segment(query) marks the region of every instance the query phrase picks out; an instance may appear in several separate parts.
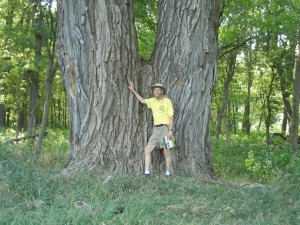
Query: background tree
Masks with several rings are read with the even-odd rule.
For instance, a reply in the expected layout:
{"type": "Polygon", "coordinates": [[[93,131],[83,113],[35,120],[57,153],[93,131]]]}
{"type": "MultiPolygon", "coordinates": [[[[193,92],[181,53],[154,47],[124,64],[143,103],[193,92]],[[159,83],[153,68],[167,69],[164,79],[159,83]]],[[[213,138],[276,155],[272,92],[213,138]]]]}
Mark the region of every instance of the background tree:
{"type": "Polygon", "coordinates": [[[290,132],[290,143],[293,150],[296,151],[297,149],[298,138],[299,124],[299,109],[300,89],[300,26],[298,26],[298,45],[296,56],[296,64],[295,75],[294,84],[293,95],[292,114],[290,132]]]}
{"type": "Polygon", "coordinates": [[[48,66],[45,80],[46,94],[43,113],[42,119],[41,126],[38,137],[35,143],[35,158],[38,159],[39,155],[42,139],[46,130],[48,119],[48,114],[50,106],[50,102],[52,94],[52,86],[53,82],[56,72],[57,68],[57,64],[55,60],[55,52],[56,30],[56,21],[51,10],[52,6],[52,1],[50,0],[46,7],[42,7],[41,2],[39,4],[39,28],[46,48],[48,59],[48,66]],[[46,8],[45,12],[42,8],[46,8]]]}
{"type": "MultiPolygon", "coordinates": [[[[1,57],[0,62],[0,69],[2,81],[1,102],[4,106],[6,110],[6,125],[10,127],[15,127],[17,131],[16,136],[21,132],[27,131],[29,123],[32,124],[30,130],[36,130],[41,121],[42,116],[44,112],[42,108],[43,104],[36,104],[37,97],[43,103],[46,97],[46,88],[42,81],[46,76],[48,63],[51,57],[55,58],[55,54],[49,57],[45,42],[49,40],[50,28],[45,21],[47,21],[47,13],[45,18],[42,17],[38,5],[41,4],[41,8],[45,8],[49,1],[14,1],[9,0],[0,2],[0,6],[4,13],[0,15],[0,21],[1,25],[0,32],[1,57]],[[43,22],[45,26],[45,38],[42,37],[40,26],[43,22]],[[30,116],[30,106],[35,109],[34,116],[30,116]],[[35,94],[30,96],[30,92],[35,94]]],[[[50,108],[57,110],[51,114],[51,121],[60,120],[62,126],[68,126],[68,117],[65,112],[66,98],[61,82],[61,79],[58,75],[55,80],[54,96],[60,100],[50,104],[50,108]]],[[[50,8],[53,14],[54,8],[50,8]]],[[[55,25],[52,31],[56,31],[55,25]]]]}
{"type": "MultiPolygon", "coordinates": [[[[296,44],[296,29],[291,27],[297,27],[299,20],[298,14],[299,10],[295,1],[288,2],[274,1],[269,2],[257,0],[255,1],[233,1],[227,0],[225,6],[219,36],[220,41],[219,68],[220,79],[215,90],[214,104],[219,111],[221,109],[221,103],[220,99],[223,99],[223,94],[220,90],[219,86],[225,85],[225,78],[222,78],[222,74],[226,74],[225,68],[222,63],[223,58],[232,52],[237,50],[240,52],[237,56],[238,69],[232,81],[229,96],[229,100],[236,110],[232,110],[233,117],[229,117],[236,121],[231,123],[235,130],[243,127],[248,135],[251,129],[265,129],[265,127],[260,121],[265,121],[264,115],[268,115],[264,109],[267,105],[266,97],[271,87],[273,94],[270,95],[269,102],[270,109],[269,126],[270,132],[280,132],[278,129],[278,124],[282,124],[280,129],[284,134],[285,132],[291,108],[291,97],[293,83],[292,72],[294,68],[294,51],[296,44]],[[274,73],[274,79],[270,87],[271,81],[272,73],[274,73]],[[243,100],[245,102],[244,106],[240,105],[243,100]],[[260,97],[265,100],[259,101],[260,97]]],[[[218,111],[213,111],[212,120],[218,111]]]]}

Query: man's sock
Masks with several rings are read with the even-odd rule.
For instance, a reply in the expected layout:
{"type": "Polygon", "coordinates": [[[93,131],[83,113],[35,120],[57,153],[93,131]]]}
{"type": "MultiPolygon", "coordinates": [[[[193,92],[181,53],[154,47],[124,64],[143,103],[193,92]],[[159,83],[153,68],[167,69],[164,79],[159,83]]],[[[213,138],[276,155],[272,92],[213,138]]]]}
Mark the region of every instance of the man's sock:
{"type": "Polygon", "coordinates": [[[145,174],[150,174],[150,171],[149,170],[145,170],[145,174]]]}

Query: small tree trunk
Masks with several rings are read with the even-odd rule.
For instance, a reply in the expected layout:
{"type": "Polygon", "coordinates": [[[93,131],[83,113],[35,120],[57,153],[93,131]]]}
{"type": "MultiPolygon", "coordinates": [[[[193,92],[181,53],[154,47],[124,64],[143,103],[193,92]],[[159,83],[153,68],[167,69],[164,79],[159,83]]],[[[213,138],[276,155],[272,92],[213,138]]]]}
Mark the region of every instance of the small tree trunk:
{"type": "MultiPolygon", "coordinates": [[[[286,79],[284,75],[280,69],[278,73],[279,74],[280,80],[281,94],[282,92],[282,98],[284,105],[284,112],[287,119],[290,120],[292,112],[292,109],[291,104],[289,100],[290,94],[291,94],[289,90],[292,84],[288,83],[287,85],[286,82],[288,82],[284,79],[286,79]]],[[[278,69],[277,70],[278,72],[278,69]]]]}
{"type": "Polygon", "coordinates": [[[216,137],[218,139],[220,137],[222,124],[222,120],[226,115],[227,108],[226,108],[228,104],[228,98],[230,86],[234,73],[235,70],[237,51],[233,52],[228,56],[227,62],[227,66],[226,71],[227,77],[224,84],[223,93],[223,99],[221,109],[218,114],[217,118],[217,122],[216,137]]]}
{"type": "Polygon", "coordinates": [[[248,135],[250,134],[251,127],[250,118],[250,103],[251,91],[251,87],[253,82],[252,73],[252,65],[251,52],[250,54],[250,61],[248,64],[248,70],[247,77],[248,75],[247,90],[247,96],[245,102],[244,112],[242,126],[247,136],[248,135]]]}
{"type": "Polygon", "coordinates": [[[228,109],[225,117],[224,118],[225,129],[226,135],[226,143],[229,144],[230,142],[230,135],[231,125],[230,120],[231,122],[230,117],[230,102],[228,102],[228,109]]]}
{"type": "Polygon", "coordinates": [[[6,126],[9,127],[10,125],[10,116],[11,108],[7,108],[6,117],[6,126]]]}
{"type": "Polygon", "coordinates": [[[67,100],[66,91],[64,91],[64,127],[67,127],[67,100]]]}
{"type": "MultiPolygon", "coordinates": [[[[37,111],[39,99],[39,78],[38,80],[39,73],[36,71],[31,70],[26,72],[27,79],[29,83],[30,87],[30,105],[29,118],[28,131],[29,135],[33,135],[35,134],[37,115],[37,111]]],[[[38,33],[38,28],[40,21],[39,22],[40,18],[39,15],[37,18],[38,6],[38,0],[33,0],[33,18],[32,25],[35,29],[35,51],[34,60],[36,64],[37,65],[38,65],[40,60],[41,60],[42,50],[42,36],[39,31],[38,33]]]]}
{"type": "Polygon", "coordinates": [[[39,25],[40,31],[45,41],[45,45],[47,50],[48,56],[48,66],[46,78],[45,83],[46,91],[46,95],[43,114],[40,131],[37,139],[35,143],[35,159],[39,158],[40,149],[42,142],[43,137],[45,133],[48,120],[48,116],[50,104],[50,102],[52,95],[52,86],[53,82],[56,72],[57,68],[57,64],[54,62],[55,56],[55,52],[56,30],[56,24],[54,19],[52,15],[51,6],[51,1],[47,13],[47,18],[50,18],[49,22],[46,27],[50,27],[51,34],[50,38],[47,37],[43,26],[42,19],[44,15],[42,9],[41,2],[39,2],[40,15],[39,20],[39,25]],[[47,40],[50,39],[49,41],[47,40]]]}
{"type": "Polygon", "coordinates": [[[286,109],[284,107],[283,117],[281,127],[281,134],[286,135],[287,127],[288,118],[286,109]]]}
{"type": "Polygon", "coordinates": [[[30,89],[30,102],[29,115],[28,130],[28,134],[30,135],[34,135],[35,133],[36,126],[37,112],[38,102],[39,97],[38,88],[39,84],[36,72],[31,71],[27,71],[26,74],[27,80],[29,81],[30,89]]]}
{"type": "Polygon", "coordinates": [[[271,97],[273,93],[273,84],[275,76],[275,72],[273,68],[272,69],[272,74],[271,81],[269,86],[269,90],[266,96],[266,100],[267,114],[265,116],[266,135],[266,142],[268,145],[271,144],[270,135],[270,130],[272,114],[271,99],[271,97]]]}
{"type": "Polygon", "coordinates": [[[17,117],[18,115],[17,120],[17,133],[19,132],[23,132],[27,130],[27,114],[25,110],[26,110],[26,109],[25,105],[20,106],[20,109],[16,110],[18,111],[17,117]]]}
{"type": "Polygon", "coordinates": [[[35,159],[38,159],[39,157],[40,149],[42,142],[43,137],[46,130],[47,123],[48,119],[48,115],[52,93],[52,85],[53,81],[56,71],[56,66],[53,65],[54,61],[54,56],[53,54],[52,58],[49,63],[48,68],[46,80],[45,84],[46,88],[46,97],[45,101],[43,114],[41,126],[40,130],[39,135],[35,143],[35,159]]]}
{"type": "Polygon", "coordinates": [[[60,128],[61,124],[61,100],[62,99],[58,98],[58,125],[60,128]]]}
{"type": "Polygon", "coordinates": [[[292,114],[290,132],[290,143],[291,147],[295,152],[297,149],[299,126],[299,112],[300,84],[300,26],[299,24],[298,37],[298,49],[296,59],[296,67],[294,83],[293,95],[292,110],[292,114]]]}
{"type": "Polygon", "coordinates": [[[232,123],[234,134],[238,133],[237,132],[237,128],[236,115],[238,113],[237,106],[236,108],[234,102],[232,105],[232,123]]]}
{"type": "Polygon", "coordinates": [[[52,99],[51,110],[51,127],[55,127],[54,120],[54,115],[55,113],[54,108],[55,102],[55,98],[52,99]]]}
{"type": "Polygon", "coordinates": [[[0,128],[3,127],[5,127],[6,123],[6,111],[4,105],[5,104],[0,104],[0,128]]]}

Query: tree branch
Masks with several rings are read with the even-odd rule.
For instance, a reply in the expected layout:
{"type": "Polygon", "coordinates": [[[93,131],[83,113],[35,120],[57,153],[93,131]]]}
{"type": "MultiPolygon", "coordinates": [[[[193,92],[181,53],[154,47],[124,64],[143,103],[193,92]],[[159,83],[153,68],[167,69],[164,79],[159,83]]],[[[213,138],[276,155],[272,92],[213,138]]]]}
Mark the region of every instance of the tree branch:
{"type": "MultiPolygon", "coordinates": [[[[234,46],[230,49],[224,52],[218,56],[219,59],[223,57],[227,54],[230,53],[235,50],[246,44],[249,41],[255,39],[263,35],[258,35],[250,37],[249,38],[240,43],[237,41],[238,42],[234,42],[238,44],[234,46]]],[[[228,45],[220,47],[220,50],[229,48],[230,47],[235,44],[231,44],[229,45],[228,45]]]]}

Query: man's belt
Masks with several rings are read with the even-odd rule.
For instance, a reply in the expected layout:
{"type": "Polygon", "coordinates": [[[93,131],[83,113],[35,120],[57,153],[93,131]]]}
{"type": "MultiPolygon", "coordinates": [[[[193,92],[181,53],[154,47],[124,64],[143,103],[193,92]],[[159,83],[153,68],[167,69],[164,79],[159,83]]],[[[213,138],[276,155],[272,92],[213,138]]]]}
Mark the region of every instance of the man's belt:
{"type": "Polygon", "coordinates": [[[160,124],[158,125],[154,125],[154,127],[169,126],[166,124],[160,124]]]}

